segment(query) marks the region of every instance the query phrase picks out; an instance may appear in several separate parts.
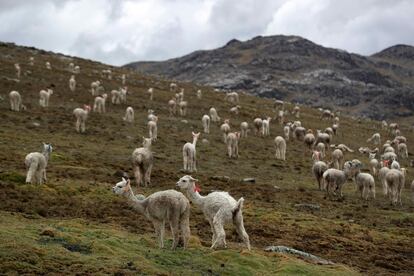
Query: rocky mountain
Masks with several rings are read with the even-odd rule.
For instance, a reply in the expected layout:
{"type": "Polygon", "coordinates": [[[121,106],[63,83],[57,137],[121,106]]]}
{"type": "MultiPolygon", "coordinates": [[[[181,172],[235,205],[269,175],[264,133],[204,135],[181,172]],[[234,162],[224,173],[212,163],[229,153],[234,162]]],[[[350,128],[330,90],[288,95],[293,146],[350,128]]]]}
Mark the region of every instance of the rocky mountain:
{"type": "Polygon", "coordinates": [[[160,62],[134,62],[124,66],[146,73],[160,75],[182,81],[189,81],[211,86],[225,90],[243,90],[256,95],[281,99],[317,107],[323,107],[350,112],[355,115],[379,119],[397,117],[406,117],[414,115],[414,47],[405,45],[395,45],[371,56],[364,56],[337,49],[323,47],[301,37],[277,35],[279,36],[259,36],[247,41],[231,40],[223,47],[211,50],[197,51],[182,57],[160,62]]]}

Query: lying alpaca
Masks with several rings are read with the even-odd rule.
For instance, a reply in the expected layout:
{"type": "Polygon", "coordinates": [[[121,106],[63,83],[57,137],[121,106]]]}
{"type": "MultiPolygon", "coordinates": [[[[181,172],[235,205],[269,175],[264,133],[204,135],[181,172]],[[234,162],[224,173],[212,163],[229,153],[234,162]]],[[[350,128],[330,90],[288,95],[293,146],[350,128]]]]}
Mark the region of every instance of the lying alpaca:
{"type": "Polygon", "coordinates": [[[43,153],[35,152],[29,153],[25,158],[25,165],[28,170],[26,179],[26,183],[32,184],[34,182],[41,184],[47,180],[46,175],[46,167],[51,153],[53,149],[51,144],[47,144],[43,143],[43,153]]]}
{"type": "Polygon", "coordinates": [[[122,181],[117,183],[112,189],[114,193],[126,197],[130,206],[142,214],[143,214],[153,223],[160,248],[164,248],[164,241],[165,222],[169,222],[173,238],[172,249],[176,249],[180,237],[179,233],[181,230],[181,236],[184,248],[187,247],[190,236],[189,218],[190,216],[190,204],[187,198],[181,193],[174,190],[167,190],[154,193],[143,199],[138,199],[133,192],[130,185],[130,179],[126,180],[122,177],[122,181]]]}
{"type": "Polygon", "coordinates": [[[151,150],[151,138],[143,138],[143,147],[135,149],[132,154],[132,160],[134,171],[136,182],[139,185],[143,185],[148,186],[150,182],[151,173],[153,165],[153,154],[151,150]]]}
{"type": "Polygon", "coordinates": [[[239,236],[244,242],[250,251],[250,244],[249,237],[245,230],[243,220],[242,209],[244,200],[242,197],[237,201],[226,192],[213,192],[205,196],[200,196],[198,187],[194,184],[197,180],[187,174],[178,180],[177,185],[181,190],[185,191],[187,197],[196,205],[200,206],[203,212],[211,227],[213,234],[211,248],[226,247],[225,233],[224,228],[225,224],[232,222],[234,225],[239,236]]]}

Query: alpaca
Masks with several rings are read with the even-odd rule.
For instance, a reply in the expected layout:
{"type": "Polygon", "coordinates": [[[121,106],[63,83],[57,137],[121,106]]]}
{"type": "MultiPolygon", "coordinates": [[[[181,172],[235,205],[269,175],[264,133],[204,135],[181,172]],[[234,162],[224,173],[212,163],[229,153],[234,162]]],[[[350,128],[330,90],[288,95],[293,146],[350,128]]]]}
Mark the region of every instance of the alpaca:
{"type": "Polygon", "coordinates": [[[406,173],[405,169],[397,170],[399,169],[390,169],[385,176],[385,178],[388,190],[388,195],[392,205],[396,205],[398,202],[401,206],[402,205],[401,196],[402,190],[404,186],[406,173]]]}
{"type": "Polygon", "coordinates": [[[94,112],[103,113],[105,113],[106,112],[105,105],[107,97],[107,94],[105,93],[101,96],[99,96],[95,97],[93,109],[94,112]]]}
{"type": "Polygon", "coordinates": [[[39,93],[40,100],[39,98],[39,105],[42,107],[48,107],[49,105],[49,99],[52,94],[53,94],[53,90],[48,88],[47,91],[43,90],[42,89],[39,93]]]}
{"type": "Polygon", "coordinates": [[[177,88],[177,84],[175,83],[171,83],[170,86],[170,91],[172,92],[176,92],[177,88]]]}
{"type": "Polygon", "coordinates": [[[238,106],[232,107],[229,111],[229,112],[234,114],[237,115],[239,114],[239,110],[241,109],[241,106],[237,105],[238,106]]]}
{"type": "Polygon", "coordinates": [[[375,198],[375,182],[374,178],[371,174],[367,173],[361,173],[362,162],[361,164],[359,161],[356,165],[355,178],[355,183],[357,187],[357,189],[360,193],[361,198],[365,199],[363,200],[368,200],[369,194],[374,200],[375,198]]]}
{"type": "Polygon", "coordinates": [[[172,99],[168,101],[169,112],[170,116],[172,116],[176,114],[176,108],[177,104],[175,99],[173,97],[172,99]]]}
{"type": "Polygon", "coordinates": [[[255,130],[255,134],[256,136],[260,134],[258,133],[263,133],[262,129],[263,125],[263,120],[260,118],[255,118],[253,122],[254,130],[255,130]]]}
{"type": "Polygon", "coordinates": [[[202,97],[202,91],[201,90],[197,90],[196,94],[197,98],[197,99],[201,99],[202,97]]]}
{"type": "Polygon", "coordinates": [[[272,118],[268,117],[267,118],[262,120],[262,136],[265,137],[270,136],[270,123],[271,119],[272,118]]]}
{"type": "Polygon", "coordinates": [[[76,89],[76,84],[75,75],[72,75],[69,81],[69,87],[72,92],[74,92],[76,89]]]}
{"type": "Polygon", "coordinates": [[[227,136],[230,131],[229,119],[225,119],[223,124],[220,127],[221,132],[222,130],[223,136],[223,140],[225,144],[227,141],[227,136]]]}
{"type": "Polygon", "coordinates": [[[50,62],[46,61],[48,62],[45,63],[46,69],[51,70],[51,66],[50,62]]]}
{"type": "Polygon", "coordinates": [[[151,173],[153,165],[153,154],[151,150],[151,144],[152,138],[143,138],[143,147],[135,149],[132,154],[132,161],[134,172],[136,183],[139,185],[143,185],[148,186],[150,183],[151,173]]]}
{"type": "Polygon", "coordinates": [[[342,199],[343,196],[342,191],[342,187],[345,183],[352,173],[352,162],[348,161],[345,164],[345,165],[343,170],[340,170],[332,168],[326,170],[323,174],[323,180],[325,184],[326,188],[326,193],[329,198],[330,196],[330,189],[334,189],[334,193],[335,195],[337,191],[342,199]]]}
{"type": "Polygon", "coordinates": [[[242,138],[246,138],[249,130],[249,126],[247,122],[242,122],[240,125],[241,132],[241,136],[242,138]]]}
{"type": "Polygon", "coordinates": [[[126,110],[125,117],[123,117],[123,120],[127,122],[132,123],[134,120],[134,110],[133,108],[129,106],[126,110]]]}
{"type": "Polygon", "coordinates": [[[121,91],[116,90],[112,90],[111,93],[112,98],[111,99],[112,104],[120,104],[121,102],[121,91]]]}
{"type": "Polygon", "coordinates": [[[377,175],[377,172],[379,163],[377,159],[374,157],[376,157],[376,153],[369,153],[369,168],[372,175],[375,176],[377,175]]]}
{"type": "Polygon", "coordinates": [[[121,82],[124,87],[126,83],[126,76],[127,75],[123,74],[121,76],[121,82]]]}
{"type": "Polygon", "coordinates": [[[149,95],[149,100],[152,101],[153,99],[153,95],[154,89],[153,88],[149,88],[147,92],[149,95]]]}
{"type": "Polygon", "coordinates": [[[398,143],[397,146],[397,150],[398,156],[402,159],[406,159],[408,158],[408,154],[407,145],[406,143],[398,143]]]}
{"type": "Polygon", "coordinates": [[[239,96],[237,92],[229,92],[228,94],[227,92],[224,99],[229,102],[232,103],[236,104],[239,103],[239,96]]]}
{"type": "Polygon", "coordinates": [[[30,66],[34,66],[34,57],[30,57],[29,60],[29,64],[30,66]]]}
{"type": "Polygon", "coordinates": [[[324,143],[318,143],[315,148],[316,150],[316,151],[320,152],[320,158],[323,158],[321,159],[325,158],[326,154],[326,148],[324,143]]]}
{"type": "Polygon", "coordinates": [[[333,164],[335,169],[340,170],[342,167],[342,165],[344,157],[343,152],[339,149],[335,149],[332,153],[332,158],[333,164]]]}
{"type": "Polygon", "coordinates": [[[91,85],[91,92],[92,96],[94,96],[98,95],[98,88],[99,88],[101,84],[100,81],[94,81],[96,82],[92,82],[91,85]]]}
{"type": "Polygon", "coordinates": [[[295,118],[299,118],[300,116],[300,107],[296,105],[293,110],[292,113],[292,115],[296,116],[295,117],[295,118]]]}
{"type": "Polygon", "coordinates": [[[226,235],[224,229],[225,225],[231,222],[233,223],[239,236],[247,246],[248,250],[250,250],[250,244],[249,237],[245,230],[244,225],[242,211],[244,199],[242,197],[237,201],[226,192],[217,191],[211,193],[206,196],[199,195],[199,189],[196,185],[197,179],[187,175],[180,178],[176,185],[185,192],[190,201],[199,206],[202,210],[206,219],[208,220],[213,234],[212,237],[212,244],[211,248],[215,249],[219,247],[226,247],[226,235]]]}
{"type": "Polygon", "coordinates": [[[120,97],[119,99],[121,103],[126,104],[127,100],[128,87],[126,85],[125,87],[121,88],[123,87],[120,88],[119,93],[119,97],[120,97]]]}
{"type": "Polygon", "coordinates": [[[286,142],[284,138],[280,136],[277,136],[274,140],[275,147],[276,151],[275,155],[276,159],[286,160],[286,156],[285,158],[286,152],[286,142]]]}
{"type": "Polygon", "coordinates": [[[156,141],[157,139],[157,124],[158,118],[159,117],[155,116],[147,123],[149,130],[149,137],[153,140],[151,141],[156,141]]]}
{"type": "Polygon", "coordinates": [[[22,101],[20,93],[16,91],[11,91],[9,94],[9,96],[11,108],[12,111],[16,111],[18,112],[25,109],[25,107],[22,103],[22,101]]]}
{"type": "Polygon", "coordinates": [[[47,144],[43,143],[43,153],[35,152],[29,153],[25,158],[25,164],[27,169],[28,169],[27,173],[26,182],[31,184],[36,181],[37,185],[47,181],[46,173],[46,169],[51,153],[53,149],[51,144],[47,144]]]}
{"type": "Polygon", "coordinates": [[[320,191],[321,190],[325,189],[325,185],[323,180],[323,176],[324,172],[328,169],[328,167],[326,163],[322,161],[315,161],[312,167],[312,171],[318,183],[318,187],[320,191]]]}
{"type": "Polygon", "coordinates": [[[200,133],[196,133],[192,132],[193,139],[193,143],[187,142],[183,147],[183,170],[186,171],[190,172],[197,171],[196,150],[196,145],[198,138],[200,135],[200,133]]]}
{"type": "Polygon", "coordinates": [[[286,137],[284,137],[286,141],[289,141],[290,135],[290,127],[291,126],[287,125],[286,126],[285,125],[283,129],[284,135],[286,137]]]}
{"type": "Polygon", "coordinates": [[[73,113],[75,116],[77,120],[76,123],[76,131],[82,133],[86,132],[85,131],[85,124],[89,113],[91,109],[92,108],[88,105],[84,105],[83,110],[82,108],[78,108],[74,109],[73,113]]]}
{"type": "Polygon", "coordinates": [[[371,138],[367,139],[367,142],[371,142],[375,145],[379,145],[381,142],[381,138],[379,133],[374,133],[371,138]]]}
{"type": "Polygon", "coordinates": [[[315,136],[313,135],[312,130],[308,130],[306,135],[304,137],[304,142],[306,146],[309,150],[313,150],[312,149],[314,145],[315,140],[315,136]]]}
{"type": "Polygon", "coordinates": [[[202,118],[202,122],[204,133],[209,134],[210,126],[210,119],[209,115],[204,114],[202,118]]]}
{"type": "Polygon", "coordinates": [[[279,110],[278,112],[277,119],[280,125],[283,125],[284,121],[284,117],[285,113],[283,110],[279,110]]]}
{"type": "Polygon", "coordinates": [[[186,116],[187,112],[187,108],[188,104],[187,101],[180,101],[178,105],[179,105],[180,116],[184,116],[182,117],[186,116]]]}
{"type": "Polygon", "coordinates": [[[235,132],[233,133],[229,133],[227,136],[226,141],[228,152],[229,159],[230,158],[237,158],[239,157],[238,146],[238,142],[240,138],[240,132],[235,132]]]}
{"type": "Polygon", "coordinates": [[[385,175],[386,177],[386,175],[390,170],[391,169],[386,166],[383,166],[378,172],[378,178],[382,185],[383,189],[383,193],[384,195],[388,195],[388,187],[386,181],[385,175]]]}
{"type": "Polygon", "coordinates": [[[218,114],[215,108],[213,107],[212,106],[209,110],[209,112],[211,119],[212,122],[218,122],[222,119],[218,116],[218,114]]]}
{"type": "Polygon", "coordinates": [[[143,199],[138,199],[133,192],[129,180],[122,178],[122,181],[117,183],[112,189],[115,194],[126,197],[130,206],[142,214],[153,223],[160,248],[164,248],[164,240],[165,222],[169,223],[173,239],[172,250],[176,249],[180,238],[180,231],[183,243],[183,247],[187,248],[190,236],[190,228],[189,224],[190,210],[190,204],[187,198],[181,193],[174,190],[167,190],[154,193],[143,199]]]}
{"type": "Polygon", "coordinates": [[[15,63],[14,66],[16,70],[16,75],[17,79],[20,79],[21,73],[21,68],[19,64],[17,63],[15,63]]]}

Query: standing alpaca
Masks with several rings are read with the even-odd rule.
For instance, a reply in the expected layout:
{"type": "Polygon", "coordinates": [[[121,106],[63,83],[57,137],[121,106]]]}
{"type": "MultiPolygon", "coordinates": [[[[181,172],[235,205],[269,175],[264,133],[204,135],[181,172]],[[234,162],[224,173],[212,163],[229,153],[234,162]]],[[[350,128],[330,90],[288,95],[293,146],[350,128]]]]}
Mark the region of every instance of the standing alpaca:
{"type": "Polygon", "coordinates": [[[304,137],[304,142],[306,146],[309,150],[313,150],[312,149],[314,145],[315,140],[315,136],[313,134],[312,130],[308,130],[306,135],[304,137]]]}
{"type": "Polygon", "coordinates": [[[96,82],[92,82],[91,85],[91,92],[92,96],[94,96],[98,95],[98,90],[101,86],[101,85],[100,81],[94,81],[96,82]]]}
{"type": "Polygon", "coordinates": [[[69,81],[69,87],[72,92],[74,92],[76,89],[76,84],[75,75],[72,75],[69,81]]]}
{"type": "Polygon", "coordinates": [[[158,118],[159,117],[155,116],[147,123],[149,131],[149,137],[153,140],[151,141],[156,141],[157,139],[157,124],[158,118]]]}
{"type": "Polygon", "coordinates": [[[193,143],[187,142],[183,147],[183,170],[191,172],[195,171],[196,172],[197,171],[196,152],[196,145],[198,138],[200,135],[200,133],[196,133],[192,132],[193,139],[193,143]]]}
{"type": "Polygon", "coordinates": [[[369,168],[372,175],[375,176],[377,175],[377,172],[379,163],[377,159],[374,157],[376,157],[376,153],[371,153],[370,151],[369,156],[369,168]]]}
{"type": "Polygon", "coordinates": [[[262,136],[265,137],[270,136],[270,123],[271,119],[272,118],[268,117],[267,118],[262,120],[262,136]]]}
{"type": "Polygon", "coordinates": [[[315,161],[312,167],[312,171],[318,183],[318,186],[319,190],[323,190],[325,187],[323,179],[323,175],[324,173],[328,168],[327,164],[325,162],[321,161],[315,161]]]}
{"type": "Polygon", "coordinates": [[[233,133],[229,133],[227,136],[226,141],[228,152],[229,159],[230,158],[237,158],[239,157],[238,146],[238,142],[240,138],[240,132],[235,132],[233,133]]]}
{"type": "Polygon", "coordinates": [[[127,122],[132,123],[134,120],[134,110],[133,108],[129,106],[126,110],[125,117],[123,117],[123,120],[127,122]]]}
{"type": "Polygon", "coordinates": [[[315,148],[316,150],[316,151],[320,152],[320,157],[321,159],[325,158],[326,154],[326,148],[324,143],[318,143],[315,148]]]}
{"type": "Polygon", "coordinates": [[[263,121],[261,118],[255,118],[253,122],[253,125],[255,130],[255,134],[256,136],[260,134],[258,133],[262,133],[263,121]]]}
{"type": "Polygon", "coordinates": [[[176,106],[177,104],[175,98],[172,98],[172,99],[168,101],[169,112],[170,116],[172,116],[176,114],[176,106]]]}
{"type": "Polygon", "coordinates": [[[241,133],[241,137],[243,138],[247,137],[247,134],[249,130],[249,126],[247,122],[242,122],[240,125],[241,133]]]}
{"type": "Polygon", "coordinates": [[[130,185],[130,179],[126,180],[122,177],[122,181],[117,183],[112,189],[114,193],[126,197],[130,206],[142,214],[153,223],[160,248],[164,248],[164,238],[165,224],[166,222],[170,224],[173,239],[172,250],[176,249],[180,238],[180,230],[184,248],[187,248],[190,235],[189,219],[190,215],[190,204],[187,198],[181,193],[174,190],[167,190],[154,193],[143,199],[138,199],[134,194],[130,185]]]}
{"type": "Polygon", "coordinates": [[[46,167],[49,160],[50,155],[53,149],[51,144],[47,144],[43,143],[43,153],[35,152],[29,153],[25,158],[25,164],[27,169],[28,169],[27,173],[26,182],[31,184],[35,182],[42,185],[43,181],[47,182],[46,171],[46,167]]]}
{"type": "Polygon", "coordinates": [[[19,64],[17,63],[15,63],[14,66],[16,70],[16,75],[17,79],[20,79],[21,73],[21,68],[19,64]]]}
{"type": "Polygon", "coordinates": [[[143,147],[135,149],[132,154],[132,161],[136,183],[139,185],[143,185],[148,186],[150,183],[151,173],[153,165],[153,154],[151,150],[151,138],[143,138],[143,147]]]}
{"type": "Polygon", "coordinates": [[[357,162],[356,166],[355,177],[355,183],[359,192],[360,192],[360,196],[365,200],[368,200],[369,195],[371,194],[372,198],[375,199],[375,182],[374,178],[371,174],[367,173],[361,173],[361,171],[362,163],[358,162],[357,162]]]}
{"type": "Polygon", "coordinates": [[[287,141],[289,141],[290,135],[290,127],[289,125],[285,125],[283,129],[284,134],[286,142],[287,141]]]}
{"type": "Polygon", "coordinates": [[[85,131],[85,124],[89,113],[91,109],[92,108],[88,105],[84,105],[83,110],[82,108],[78,108],[74,109],[73,113],[75,116],[77,120],[76,121],[76,126],[75,124],[76,130],[77,132],[84,133],[85,131]]]}
{"type": "Polygon", "coordinates": [[[220,247],[226,247],[226,235],[224,229],[225,225],[231,222],[233,223],[239,236],[247,246],[248,250],[250,250],[250,244],[249,237],[245,230],[243,220],[242,209],[244,200],[242,197],[237,201],[226,192],[217,191],[211,193],[206,196],[200,196],[198,187],[195,184],[197,180],[190,176],[186,175],[179,179],[177,185],[181,190],[185,191],[186,195],[193,203],[201,208],[210,225],[213,234],[212,239],[212,244],[211,248],[214,249],[220,247]]]}
{"type": "Polygon", "coordinates": [[[330,191],[332,189],[334,190],[334,194],[338,195],[338,193],[341,198],[343,197],[342,191],[342,187],[345,183],[347,179],[351,176],[352,172],[352,162],[348,161],[345,164],[345,165],[343,170],[334,169],[334,168],[327,169],[323,174],[323,180],[325,184],[326,188],[326,193],[329,198],[331,194],[330,191]]]}
{"type": "Polygon", "coordinates": [[[29,60],[29,64],[30,66],[34,66],[34,57],[30,57],[29,60]]]}
{"type": "Polygon", "coordinates": [[[406,143],[398,143],[397,146],[397,150],[398,156],[402,159],[406,159],[408,158],[408,154],[407,145],[406,143]]]}
{"type": "Polygon", "coordinates": [[[196,95],[197,95],[197,99],[201,99],[202,97],[202,91],[201,90],[197,90],[196,95]]]}
{"type": "Polygon", "coordinates": [[[120,99],[119,97],[121,103],[126,104],[127,100],[128,87],[126,86],[122,88],[122,86],[119,91],[119,95],[120,99]]]}
{"type": "Polygon", "coordinates": [[[186,116],[188,103],[186,102],[188,101],[180,101],[178,105],[179,105],[180,116],[186,116]]]}
{"type": "Polygon", "coordinates": [[[404,186],[406,173],[405,169],[397,170],[399,169],[390,169],[385,176],[386,183],[388,188],[388,195],[392,205],[396,205],[398,202],[401,206],[402,205],[401,196],[402,190],[404,186]]]}
{"type": "Polygon", "coordinates": [[[105,113],[106,112],[105,105],[107,97],[107,95],[106,93],[101,96],[99,96],[95,97],[93,109],[94,112],[103,113],[105,113]]]}
{"type": "Polygon", "coordinates": [[[153,99],[153,95],[154,89],[153,88],[149,88],[147,92],[149,94],[149,98],[151,102],[153,99]]]}
{"type": "Polygon", "coordinates": [[[51,70],[51,66],[50,62],[46,61],[48,62],[45,63],[46,69],[51,70]]]}
{"type": "Polygon", "coordinates": [[[376,134],[373,134],[371,138],[367,139],[367,142],[371,142],[375,145],[379,145],[381,142],[380,134],[378,133],[374,133],[376,134]]]}
{"type": "Polygon", "coordinates": [[[40,100],[39,98],[39,105],[42,107],[48,107],[49,105],[49,99],[52,94],[53,94],[53,90],[48,88],[47,91],[43,90],[42,89],[39,93],[40,100]]]}
{"type": "Polygon", "coordinates": [[[203,115],[202,120],[203,129],[204,133],[208,134],[209,133],[210,125],[210,119],[209,115],[205,115],[207,114],[203,115]]]}
{"type": "Polygon", "coordinates": [[[386,174],[390,171],[390,167],[389,169],[388,166],[383,166],[378,172],[378,178],[382,185],[383,189],[383,193],[384,195],[388,195],[388,187],[386,181],[386,177],[385,179],[386,174]]]}
{"type": "Polygon", "coordinates": [[[19,92],[15,91],[11,91],[9,94],[9,96],[11,108],[12,111],[17,111],[18,113],[21,109],[24,110],[25,108],[25,107],[22,103],[21,96],[19,92]]]}
{"type": "Polygon", "coordinates": [[[225,119],[223,124],[220,127],[221,132],[222,130],[223,136],[223,140],[225,144],[227,141],[227,136],[230,131],[229,119],[225,119]]]}
{"type": "Polygon", "coordinates": [[[342,167],[342,165],[344,158],[343,152],[339,149],[335,149],[332,153],[332,158],[333,164],[335,169],[340,170],[342,167]]]}
{"type": "Polygon", "coordinates": [[[123,74],[121,76],[121,82],[124,87],[126,83],[126,76],[127,75],[123,74]]]}
{"type": "Polygon", "coordinates": [[[116,90],[112,90],[111,93],[112,98],[111,99],[112,104],[120,104],[121,102],[121,91],[116,90]]]}
{"type": "Polygon", "coordinates": [[[286,156],[285,158],[286,152],[286,142],[284,138],[280,136],[277,136],[274,141],[276,151],[275,155],[276,159],[286,160],[286,156]]]}
{"type": "Polygon", "coordinates": [[[209,110],[209,112],[211,119],[212,122],[218,122],[220,121],[220,117],[219,117],[217,112],[215,108],[213,107],[212,106],[209,110]]]}

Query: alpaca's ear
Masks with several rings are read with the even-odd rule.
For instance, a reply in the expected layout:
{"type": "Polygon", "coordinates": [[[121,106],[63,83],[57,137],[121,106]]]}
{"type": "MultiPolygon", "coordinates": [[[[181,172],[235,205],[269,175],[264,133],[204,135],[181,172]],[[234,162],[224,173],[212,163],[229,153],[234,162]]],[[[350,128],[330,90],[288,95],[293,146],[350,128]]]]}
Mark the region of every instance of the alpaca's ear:
{"type": "Polygon", "coordinates": [[[195,182],[198,182],[198,179],[196,179],[191,176],[189,176],[190,179],[195,182]]]}
{"type": "Polygon", "coordinates": [[[125,182],[127,182],[125,178],[123,177],[122,176],[122,181],[125,182]]]}
{"type": "Polygon", "coordinates": [[[126,181],[128,186],[130,186],[130,179],[127,179],[126,181]]]}

